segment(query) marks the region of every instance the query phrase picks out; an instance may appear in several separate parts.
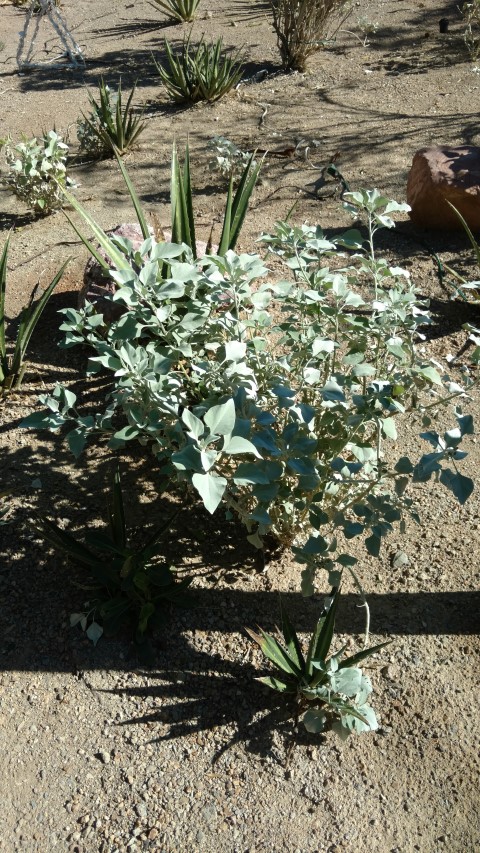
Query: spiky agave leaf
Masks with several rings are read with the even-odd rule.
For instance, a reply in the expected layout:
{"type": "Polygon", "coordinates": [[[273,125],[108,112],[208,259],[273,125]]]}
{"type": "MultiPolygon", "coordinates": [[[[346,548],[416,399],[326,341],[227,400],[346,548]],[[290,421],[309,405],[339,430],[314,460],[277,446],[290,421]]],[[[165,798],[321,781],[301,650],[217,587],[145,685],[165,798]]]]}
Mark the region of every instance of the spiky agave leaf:
{"type": "Polygon", "coordinates": [[[277,640],[259,628],[260,635],[248,628],[246,628],[247,633],[260,647],[264,655],[277,667],[288,674],[300,678],[302,675],[301,669],[277,640]]]}
{"type": "Polygon", "coordinates": [[[319,619],[315,630],[310,642],[306,662],[306,674],[309,679],[312,675],[314,662],[325,661],[332,642],[335,622],[336,611],[338,604],[340,590],[338,590],[333,597],[327,614],[319,619]]]}

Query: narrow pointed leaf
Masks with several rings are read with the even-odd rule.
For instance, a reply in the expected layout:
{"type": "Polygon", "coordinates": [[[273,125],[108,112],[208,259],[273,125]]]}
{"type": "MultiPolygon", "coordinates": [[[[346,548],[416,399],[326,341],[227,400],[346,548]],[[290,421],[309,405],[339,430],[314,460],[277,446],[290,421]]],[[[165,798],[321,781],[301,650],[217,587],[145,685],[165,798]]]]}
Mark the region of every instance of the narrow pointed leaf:
{"type": "Polygon", "coordinates": [[[282,602],[281,600],[280,604],[281,612],[282,632],[289,655],[303,673],[305,670],[305,661],[298,637],[292,625],[282,602]]]}

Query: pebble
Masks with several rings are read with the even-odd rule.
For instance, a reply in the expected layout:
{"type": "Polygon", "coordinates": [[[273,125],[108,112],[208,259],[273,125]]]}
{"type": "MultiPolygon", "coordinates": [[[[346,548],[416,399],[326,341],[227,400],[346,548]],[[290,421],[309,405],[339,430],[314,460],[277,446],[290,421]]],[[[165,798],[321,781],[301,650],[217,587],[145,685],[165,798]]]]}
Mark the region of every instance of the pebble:
{"type": "Polygon", "coordinates": [[[135,810],[137,814],[141,819],[145,819],[147,816],[147,807],[145,803],[141,802],[140,802],[135,805],[135,810]]]}

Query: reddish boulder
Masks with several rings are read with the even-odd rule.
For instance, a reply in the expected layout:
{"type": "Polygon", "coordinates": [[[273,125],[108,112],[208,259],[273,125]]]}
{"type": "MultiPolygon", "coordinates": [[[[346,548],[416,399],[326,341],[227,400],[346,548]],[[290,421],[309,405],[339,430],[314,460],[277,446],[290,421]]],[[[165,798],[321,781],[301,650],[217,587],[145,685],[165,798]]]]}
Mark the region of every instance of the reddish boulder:
{"type": "Polygon", "coordinates": [[[462,225],[446,201],[452,203],[465,219],[472,231],[480,231],[480,147],[462,145],[456,146],[442,145],[427,147],[416,152],[408,178],[407,189],[407,201],[412,209],[409,215],[416,226],[440,230],[460,230],[462,225]]]}

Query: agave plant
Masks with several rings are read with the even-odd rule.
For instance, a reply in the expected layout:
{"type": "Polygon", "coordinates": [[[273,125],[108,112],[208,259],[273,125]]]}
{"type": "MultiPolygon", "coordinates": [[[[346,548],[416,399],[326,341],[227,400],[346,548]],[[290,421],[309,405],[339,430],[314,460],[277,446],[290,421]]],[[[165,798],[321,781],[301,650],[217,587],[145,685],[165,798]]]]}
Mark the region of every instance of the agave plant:
{"type": "Polygon", "coordinates": [[[147,642],[147,633],[162,622],[166,603],[170,602],[181,605],[189,603],[185,591],[191,582],[191,578],[176,579],[174,570],[161,557],[163,546],[160,540],[169,529],[176,514],[170,518],[138,548],[128,544],[125,509],[118,465],[114,473],[111,498],[108,508],[108,533],[92,530],[87,531],[84,544],[53,522],[45,519],[40,522],[38,529],[41,534],[51,545],[67,554],[72,560],[87,568],[92,578],[92,599],[87,612],[75,614],[71,620],[72,624],[82,623],[89,637],[95,642],[104,631],[109,635],[134,622],[136,643],[143,644],[147,642]]]}
{"type": "Polygon", "coordinates": [[[91,112],[88,117],[83,114],[83,118],[77,124],[77,131],[80,142],[80,147],[93,153],[97,156],[113,155],[116,150],[121,156],[131,149],[147,125],[142,119],[143,109],[139,116],[135,114],[132,104],[136,89],[134,85],[124,107],[122,101],[122,94],[121,81],[116,93],[109,88],[102,79],[99,85],[99,102],[89,93],[91,112]]]}
{"type": "Polygon", "coordinates": [[[374,654],[388,643],[383,643],[363,650],[354,655],[344,658],[345,647],[328,657],[333,637],[336,612],[340,594],[338,590],[333,594],[327,614],[319,619],[304,656],[300,641],[283,606],[281,610],[283,644],[259,628],[259,633],[246,629],[251,638],[258,644],[269,661],[280,671],[280,675],[262,677],[257,680],[277,691],[294,696],[296,701],[296,719],[302,712],[304,725],[308,731],[318,733],[330,726],[343,738],[354,732],[362,732],[377,729],[377,723],[375,713],[367,701],[372,689],[370,681],[357,666],[361,661],[374,654]]]}
{"type": "Polygon", "coordinates": [[[153,0],[157,5],[173,19],[180,22],[193,22],[200,0],[153,0]]]}
{"type": "Polygon", "coordinates": [[[7,351],[7,345],[5,311],[6,278],[9,244],[10,238],[8,238],[4,246],[0,261],[0,394],[5,393],[14,388],[18,388],[21,384],[25,370],[24,358],[32,334],[52,293],[62,276],[68,261],[63,266],[42,294],[39,300],[35,303],[36,287],[32,293],[28,304],[21,312],[15,344],[11,355],[7,351]]]}
{"type": "MultiPolygon", "coordinates": [[[[190,247],[195,257],[197,257],[190,171],[190,160],[188,143],[185,152],[184,168],[180,166],[175,143],[172,152],[171,179],[171,202],[172,236],[173,242],[184,243],[190,247]]],[[[227,251],[235,248],[246,214],[250,198],[255,186],[262,163],[254,164],[254,155],[251,155],[244,169],[235,194],[233,190],[233,175],[231,175],[223,217],[222,231],[217,252],[218,256],[224,256],[227,251]]]]}
{"type": "Polygon", "coordinates": [[[204,43],[203,36],[197,47],[192,47],[190,37],[184,41],[181,52],[175,56],[168,40],[164,40],[168,67],[155,63],[161,79],[171,99],[177,102],[188,102],[193,103],[201,101],[214,102],[232,89],[242,78],[242,53],[237,52],[230,56],[224,55],[222,38],[212,43],[204,43]]]}
{"type": "MultiPolygon", "coordinates": [[[[184,243],[192,250],[193,256],[197,257],[190,171],[189,149],[186,145],[184,168],[180,166],[175,143],[172,152],[171,179],[171,206],[172,238],[174,242],[184,243]]],[[[220,256],[225,255],[228,249],[234,249],[240,233],[248,208],[249,201],[254,189],[262,163],[254,163],[252,155],[242,175],[235,194],[233,190],[233,176],[231,176],[223,218],[222,232],[217,252],[220,256]]],[[[71,205],[78,212],[94,234],[96,239],[117,270],[128,270],[129,266],[125,256],[73,195],[64,190],[64,194],[71,205]]],[[[117,159],[135,210],[138,221],[145,241],[151,236],[149,226],[136,191],[125,167],[117,153],[117,159]]],[[[108,274],[109,266],[93,244],[77,228],[66,213],[74,229],[89,251],[108,274]]]]}

